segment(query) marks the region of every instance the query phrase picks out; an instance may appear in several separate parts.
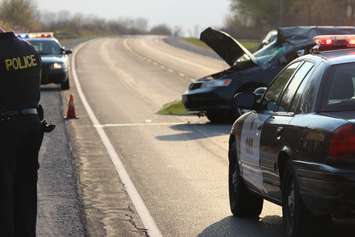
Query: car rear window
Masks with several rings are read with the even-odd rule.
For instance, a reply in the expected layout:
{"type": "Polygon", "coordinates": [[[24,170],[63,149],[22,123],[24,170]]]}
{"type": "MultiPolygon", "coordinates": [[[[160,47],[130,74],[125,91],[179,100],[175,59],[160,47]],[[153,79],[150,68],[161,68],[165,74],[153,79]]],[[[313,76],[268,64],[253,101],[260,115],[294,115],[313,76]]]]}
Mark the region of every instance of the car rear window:
{"type": "Polygon", "coordinates": [[[355,63],[346,63],[332,66],[325,78],[327,81],[325,85],[325,93],[322,100],[322,104],[321,111],[344,111],[355,110],[355,63]]]}

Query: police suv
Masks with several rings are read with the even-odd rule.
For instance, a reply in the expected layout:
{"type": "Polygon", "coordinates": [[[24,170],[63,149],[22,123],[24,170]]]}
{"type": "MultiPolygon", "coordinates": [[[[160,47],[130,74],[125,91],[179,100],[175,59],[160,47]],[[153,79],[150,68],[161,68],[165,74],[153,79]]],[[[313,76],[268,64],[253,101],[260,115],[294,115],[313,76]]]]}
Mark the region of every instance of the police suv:
{"type": "Polygon", "coordinates": [[[236,95],[235,102],[239,108],[250,110],[239,118],[234,124],[231,133],[229,145],[229,185],[230,207],[234,216],[257,218],[262,210],[264,198],[282,206],[284,221],[288,237],[305,236],[316,233],[320,223],[328,222],[333,218],[351,218],[355,216],[355,35],[324,35],[313,38],[317,44],[312,53],[294,60],[279,73],[268,88],[260,88],[257,93],[243,92],[236,95]],[[260,91],[265,91],[261,97],[260,91]]]}
{"type": "Polygon", "coordinates": [[[62,90],[66,90],[70,88],[69,74],[70,70],[70,64],[68,55],[72,53],[72,51],[64,48],[54,36],[54,34],[50,32],[43,32],[41,33],[31,33],[19,34],[18,36],[23,39],[29,42],[36,50],[41,56],[42,66],[42,79],[41,83],[46,84],[53,83],[60,84],[62,90]]]}

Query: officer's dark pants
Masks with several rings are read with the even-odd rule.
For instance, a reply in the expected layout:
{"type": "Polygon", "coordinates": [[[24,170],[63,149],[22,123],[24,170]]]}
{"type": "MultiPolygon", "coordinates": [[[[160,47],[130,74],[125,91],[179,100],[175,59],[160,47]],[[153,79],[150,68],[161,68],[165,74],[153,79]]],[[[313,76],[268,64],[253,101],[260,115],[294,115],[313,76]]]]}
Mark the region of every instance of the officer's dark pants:
{"type": "Polygon", "coordinates": [[[43,135],[40,122],[38,116],[32,115],[26,115],[13,118],[8,121],[0,121],[0,237],[32,237],[36,236],[37,197],[37,181],[38,177],[37,172],[39,167],[38,162],[38,154],[42,141],[43,135]]]}

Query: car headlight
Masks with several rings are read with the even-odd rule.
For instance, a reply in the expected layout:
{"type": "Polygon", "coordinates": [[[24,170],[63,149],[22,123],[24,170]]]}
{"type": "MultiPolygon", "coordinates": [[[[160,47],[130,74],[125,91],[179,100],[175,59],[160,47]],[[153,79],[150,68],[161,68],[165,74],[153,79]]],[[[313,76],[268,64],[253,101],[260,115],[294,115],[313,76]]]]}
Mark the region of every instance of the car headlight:
{"type": "Polygon", "coordinates": [[[54,63],[51,65],[51,69],[56,70],[65,68],[64,67],[64,65],[60,63],[54,63]]]}
{"type": "Polygon", "coordinates": [[[203,88],[220,87],[225,87],[230,85],[232,81],[231,79],[223,79],[219,80],[214,80],[204,81],[202,85],[203,88]]]}

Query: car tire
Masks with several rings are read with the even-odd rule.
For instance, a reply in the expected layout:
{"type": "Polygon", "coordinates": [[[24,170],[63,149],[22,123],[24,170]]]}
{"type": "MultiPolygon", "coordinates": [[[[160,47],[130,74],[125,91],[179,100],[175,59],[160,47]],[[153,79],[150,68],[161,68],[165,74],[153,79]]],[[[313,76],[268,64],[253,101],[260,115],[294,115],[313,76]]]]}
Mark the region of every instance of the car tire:
{"type": "Polygon", "coordinates": [[[234,141],[230,143],[229,152],[229,192],[230,208],[233,216],[239,217],[254,218],[258,218],[262,210],[263,206],[263,198],[248,189],[245,185],[240,174],[239,167],[237,159],[237,153],[236,142],[234,141]]]}
{"type": "Polygon", "coordinates": [[[64,90],[69,90],[70,88],[70,81],[68,77],[66,80],[61,82],[61,89],[64,90]]]}
{"type": "Polygon", "coordinates": [[[313,215],[309,209],[305,205],[303,201],[299,191],[299,187],[297,182],[295,173],[292,166],[289,161],[286,169],[283,180],[282,188],[282,192],[283,206],[282,208],[284,225],[287,237],[314,236],[318,236],[321,231],[319,227],[323,228],[327,226],[331,223],[331,216],[317,216],[313,215]]]}
{"type": "Polygon", "coordinates": [[[206,116],[211,123],[214,124],[229,124],[234,122],[235,120],[231,112],[225,111],[207,111],[206,114],[206,116]]]}

